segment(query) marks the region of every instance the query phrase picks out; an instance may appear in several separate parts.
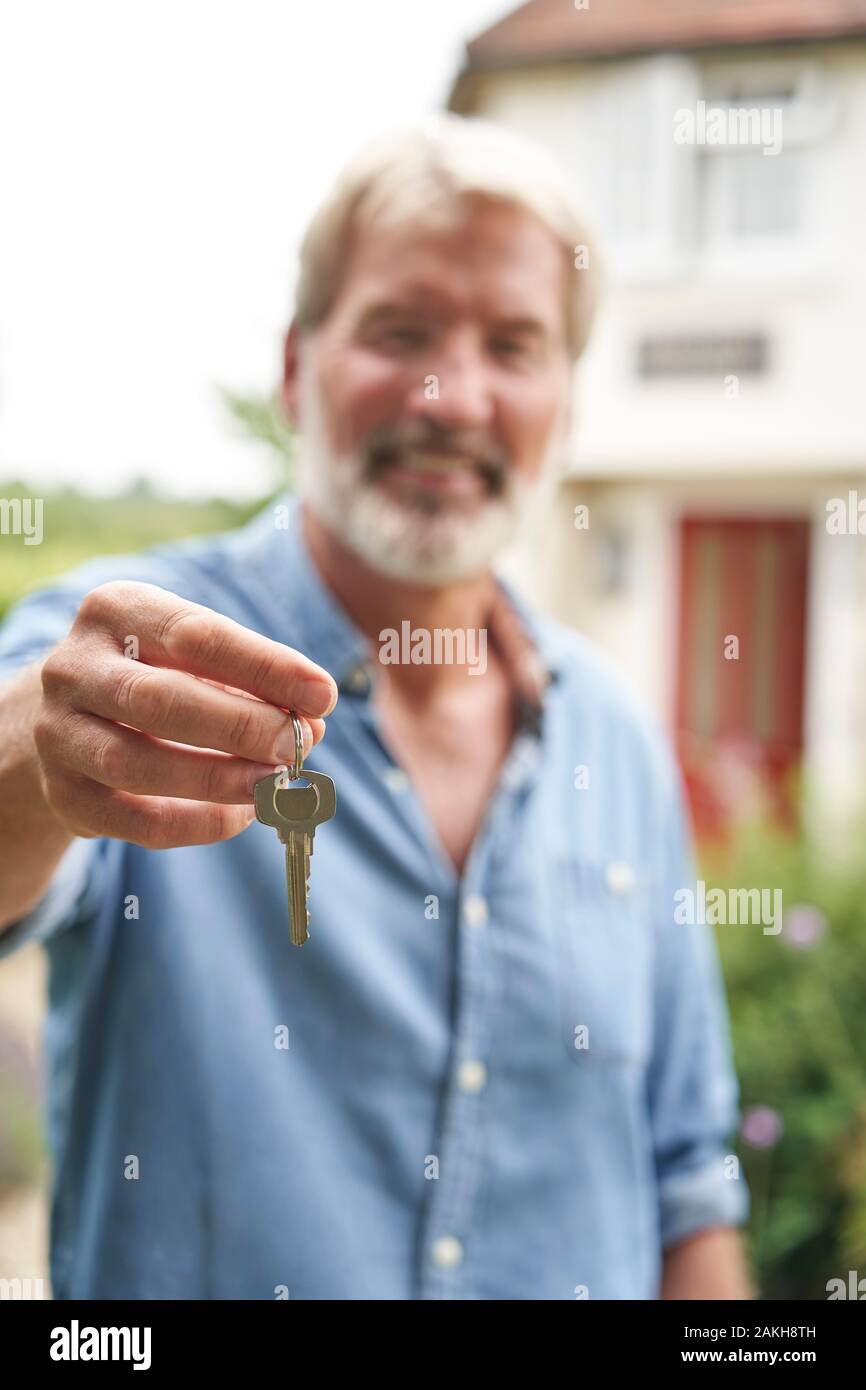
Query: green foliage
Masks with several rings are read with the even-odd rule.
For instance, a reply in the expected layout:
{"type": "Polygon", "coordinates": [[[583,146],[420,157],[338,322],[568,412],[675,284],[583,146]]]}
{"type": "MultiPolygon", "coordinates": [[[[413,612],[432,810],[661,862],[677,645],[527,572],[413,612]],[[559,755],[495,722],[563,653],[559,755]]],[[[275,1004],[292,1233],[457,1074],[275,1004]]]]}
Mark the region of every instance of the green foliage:
{"type": "Polygon", "coordinates": [[[0,1195],[9,1189],[33,1181],[41,1166],[42,1152],[41,1122],[38,1103],[19,1076],[0,1075],[0,1195]]]}
{"type": "Polygon", "coordinates": [[[223,389],[222,394],[224,402],[231,415],[249,437],[267,446],[276,452],[285,465],[285,470],[291,479],[294,475],[295,453],[295,434],[286,417],[278,396],[245,396],[223,389]]]}
{"type": "Polygon", "coordinates": [[[707,882],[726,887],[782,889],[785,926],[779,935],[764,934],[761,925],[718,926],[716,930],[727,986],[742,1107],[767,1106],[781,1117],[783,1129],[779,1141],[765,1149],[739,1145],[752,1197],[750,1245],[760,1291],[763,1298],[826,1299],[826,1281],[854,1269],[866,1276],[866,877],[866,860],[843,867],[804,839],[753,830],[726,855],[726,861],[704,869],[707,882]],[[799,915],[826,927],[811,944],[796,945],[787,927],[799,915]],[[817,911],[791,914],[800,904],[817,911]]]}
{"type": "Polygon", "coordinates": [[[0,618],[27,590],[100,554],[134,553],[152,544],[201,533],[216,532],[239,526],[264,504],[265,498],[241,505],[220,499],[188,500],[162,498],[143,480],[139,480],[122,494],[114,497],[92,497],[69,488],[53,492],[35,489],[20,482],[0,483],[0,495],[4,498],[42,497],[44,538],[40,545],[27,545],[21,536],[0,534],[0,618]]]}

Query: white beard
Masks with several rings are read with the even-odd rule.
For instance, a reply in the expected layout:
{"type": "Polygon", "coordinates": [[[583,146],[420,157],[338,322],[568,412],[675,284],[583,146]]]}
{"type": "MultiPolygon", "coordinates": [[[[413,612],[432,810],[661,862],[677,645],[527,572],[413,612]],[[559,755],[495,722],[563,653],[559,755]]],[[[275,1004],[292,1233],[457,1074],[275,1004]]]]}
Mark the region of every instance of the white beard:
{"type": "Polygon", "coordinates": [[[539,477],[531,482],[507,469],[502,494],[481,502],[470,510],[447,504],[435,511],[397,498],[368,478],[362,450],[339,454],[330,447],[323,424],[318,388],[310,372],[302,368],[300,386],[302,432],[298,455],[300,495],[322,521],[376,572],[405,582],[434,586],[456,582],[488,572],[496,559],[550,502],[557,480],[550,449],[539,477]]]}

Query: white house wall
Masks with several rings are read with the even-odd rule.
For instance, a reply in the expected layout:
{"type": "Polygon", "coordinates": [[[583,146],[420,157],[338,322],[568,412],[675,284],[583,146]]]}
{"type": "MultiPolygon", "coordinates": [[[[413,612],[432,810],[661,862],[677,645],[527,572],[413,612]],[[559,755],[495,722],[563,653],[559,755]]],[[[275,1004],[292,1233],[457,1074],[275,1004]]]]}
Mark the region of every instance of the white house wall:
{"type": "MultiPolygon", "coordinates": [[[[866,44],[854,44],[792,50],[791,62],[814,64],[828,79],[837,107],[831,135],[814,160],[808,196],[815,227],[795,263],[777,267],[745,257],[721,272],[675,260],[616,280],[610,286],[593,341],[581,369],[578,397],[579,421],[573,448],[575,470],[602,475],[726,470],[737,474],[866,471],[866,411],[854,409],[862,394],[866,308],[866,44]],[[728,399],[724,380],[640,380],[632,367],[638,335],[649,330],[715,333],[761,331],[768,335],[771,359],[766,377],[741,377],[739,399],[728,399]]],[[[638,68],[634,60],[489,75],[482,88],[482,112],[539,139],[557,155],[594,221],[599,217],[598,165],[606,144],[599,97],[605,86],[638,68]]],[[[766,61],[760,51],[748,51],[735,60],[743,64],[766,61]]],[[[640,63],[681,63],[668,57],[640,63]]]]}

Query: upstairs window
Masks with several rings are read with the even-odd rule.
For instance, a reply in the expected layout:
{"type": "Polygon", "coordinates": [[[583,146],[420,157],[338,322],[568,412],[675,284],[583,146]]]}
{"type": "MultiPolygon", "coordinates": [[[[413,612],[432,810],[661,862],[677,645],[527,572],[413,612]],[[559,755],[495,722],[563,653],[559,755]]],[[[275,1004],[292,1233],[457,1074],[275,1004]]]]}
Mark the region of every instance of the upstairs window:
{"type": "Polygon", "coordinates": [[[726,129],[727,143],[707,139],[695,145],[693,251],[710,258],[793,253],[806,249],[814,224],[812,203],[816,182],[815,151],[830,132],[829,94],[814,70],[798,66],[774,71],[759,64],[744,70],[706,68],[700,85],[705,136],[710,136],[709,122],[714,121],[716,134],[726,129]]]}
{"type": "Polygon", "coordinates": [[[791,60],[703,62],[679,55],[662,55],[621,63],[594,83],[588,98],[592,135],[591,174],[600,227],[614,269],[625,279],[653,278],[688,268],[758,270],[786,267],[814,254],[819,237],[821,176],[827,177],[823,149],[832,134],[834,111],[828,84],[814,66],[791,60]]]}

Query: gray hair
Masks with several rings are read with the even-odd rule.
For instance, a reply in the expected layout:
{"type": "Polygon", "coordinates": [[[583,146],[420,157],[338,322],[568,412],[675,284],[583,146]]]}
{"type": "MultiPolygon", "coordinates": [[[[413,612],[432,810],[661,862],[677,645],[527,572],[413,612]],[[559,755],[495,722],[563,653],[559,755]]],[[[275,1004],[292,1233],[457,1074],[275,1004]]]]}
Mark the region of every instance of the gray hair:
{"type": "Polygon", "coordinates": [[[487,196],[534,213],[548,227],[566,252],[572,285],[565,305],[567,346],[575,361],[586,346],[596,306],[600,276],[593,239],[560,168],[543,147],[488,121],[441,112],[429,120],[384,133],[366,144],[342,170],[331,192],[311,220],[302,243],[295,301],[295,321],[301,332],[315,330],[328,315],[338,291],[353,233],[364,226],[416,221],[425,225],[450,225],[468,195],[487,196]]]}

